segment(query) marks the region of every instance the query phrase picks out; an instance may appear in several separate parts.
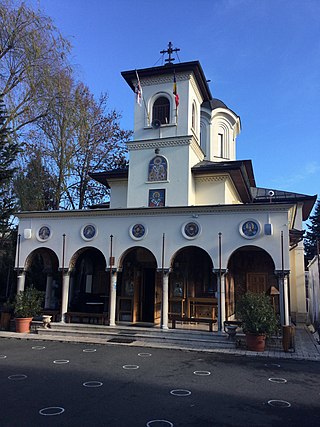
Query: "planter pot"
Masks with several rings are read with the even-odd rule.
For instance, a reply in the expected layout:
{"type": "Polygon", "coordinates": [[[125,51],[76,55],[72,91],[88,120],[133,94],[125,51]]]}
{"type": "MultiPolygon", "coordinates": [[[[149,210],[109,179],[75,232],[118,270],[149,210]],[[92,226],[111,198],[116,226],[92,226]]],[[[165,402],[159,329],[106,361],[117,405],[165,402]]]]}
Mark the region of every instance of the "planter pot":
{"type": "Polygon", "coordinates": [[[264,335],[257,335],[249,333],[246,334],[246,339],[247,349],[250,351],[263,352],[265,348],[265,344],[266,336],[264,335]]]}
{"type": "Polygon", "coordinates": [[[16,330],[16,332],[21,333],[29,333],[30,331],[30,327],[32,320],[32,318],[15,318],[16,330]]]}
{"type": "Polygon", "coordinates": [[[2,312],[1,315],[1,330],[9,331],[10,330],[10,326],[11,314],[6,312],[2,312]]]}

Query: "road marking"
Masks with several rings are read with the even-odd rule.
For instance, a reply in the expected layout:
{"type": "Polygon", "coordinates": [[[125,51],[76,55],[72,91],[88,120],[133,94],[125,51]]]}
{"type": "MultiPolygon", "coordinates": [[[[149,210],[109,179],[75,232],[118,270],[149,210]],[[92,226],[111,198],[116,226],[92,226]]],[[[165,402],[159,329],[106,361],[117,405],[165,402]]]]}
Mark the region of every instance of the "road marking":
{"type": "Polygon", "coordinates": [[[193,372],[195,375],[202,376],[206,376],[211,375],[211,372],[207,371],[195,371],[193,372]]]}
{"type": "Polygon", "coordinates": [[[14,375],[10,375],[8,378],[8,379],[13,380],[23,380],[27,378],[27,375],[23,374],[16,374],[14,375]]]}
{"type": "Polygon", "coordinates": [[[45,416],[53,416],[62,414],[65,410],[64,408],[60,407],[47,407],[40,410],[39,409],[39,414],[45,416]]]}
{"type": "Polygon", "coordinates": [[[143,357],[150,357],[153,355],[150,353],[139,353],[138,356],[143,357]]]}
{"type": "Polygon", "coordinates": [[[155,427],[159,426],[159,427],[163,426],[167,426],[171,427],[175,426],[170,421],[157,419],[156,420],[152,420],[146,423],[146,427],[155,427]]]}
{"type": "Polygon", "coordinates": [[[270,378],[268,379],[270,382],[279,383],[287,383],[287,380],[283,378],[270,378]]]}
{"type": "Polygon", "coordinates": [[[170,393],[171,394],[175,396],[180,396],[182,397],[191,395],[191,391],[182,389],[174,389],[176,390],[171,390],[170,393]]]}
{"type": "Polygon", "coordinates": [[[54,360],[53,363],[58,364],[65,364],[69,363],[69,360],[54,360]]]}
{"type": "Polygon", "coordinates": [[[83,349],[83,352],[96,352],[96,349],[92,349],[88,348],[89,349],[83,349]]]}
{"type": "Polygon", "coordinates": [[[139,369],[139,366],[137,365],[123,365],[123,369],[131,370],[138,369],[139,369]]]}
{"type": "Polygon", "coordinates": [[[275,407],[286,408],[291,407],[291,404],[289,402],[282,400],[269,400],[268,403],[271,406],[275,407]]]}
{"type": "Polygon", "coordinates": [[[103,383],[98,381],[87,381],[89,382],[85,382],[84,381],[83,386],[91,388],[100,387],[104,384],[103,383]]]}

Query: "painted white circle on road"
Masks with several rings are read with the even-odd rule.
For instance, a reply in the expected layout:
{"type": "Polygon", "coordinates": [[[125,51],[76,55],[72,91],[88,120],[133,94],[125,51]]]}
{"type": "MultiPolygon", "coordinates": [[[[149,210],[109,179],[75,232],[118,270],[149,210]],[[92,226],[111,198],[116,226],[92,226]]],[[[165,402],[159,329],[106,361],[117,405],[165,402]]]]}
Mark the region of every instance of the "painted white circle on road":
{"type": "Polygon", "coordinates": [[[23,374],[16,374],[14,375],[10,375],[8,378],[8,379],[13,380],[23,380],[27,378],[27,375],[23,374]]]}
{"type": "Polygon", "coordinates": [[[272,363],[270,364],[265,364],[266,367],[273,368],[280,368],[281,366],[280,364],[272,363]]]}
{"type": "Polygon", "coordinates": [[[92,349],[88,348],[89,349],[83,349],[83,352],[89,352],[87,353],[92,352],[96,352],[96,349],[92,349]]]}
{"type": "Polygon", "coordinates": [[[146,423],[146,427],[163,427],[167,426],[171,427],[175,426],[170,421],[164,420],[160,420],[156,419],[158,420],[152,420],[146,423]]]}
{"type": "Polygon", "coordinates": [[[84,381],[83,386],[91,388],[100,387],[104,384],[103,383],[98,381],[87,381],[89,382],[85,382],[84,381]]]}
{"type": "Polygon", "coordinates": [[[65,364],[69,363],[69,360],[65,360],[61,359],[63,360],[54,360],[53,363],[58,364],[65,364]]]}
{"type": "Polygon", "coordinates": [[[195,375],[202,376],[207,376],[211,375],[211,372],[207,371],[195,371],[193,372],[195,375]]]}
{"type": "Polygon", "coordinates": [[[4,359],[8,357],[5,355],[0,355],[0,359],[4,359]]]}
{"type": "Polygon", "coordinates": [[[279,383],[287,383],[287,380],[283,378],[270,378],[268,379],[270,382],[279,383]]]}
{"type": "Polygon", "coordinates": [[[182,397],[191,395],[191,391],[183,389],[174,389],[176,390],[171,390],[170,393],[171,394],[175,396],[180,396],[182,397]]]}
{"type": "Polygon", "coordinates": [[[123,369],[132,370],[139,369],[139,366],[137,365],[125,365],[124,364],[123,369]]]}
{"type": "Polygon", "coordinates": [[[270,406],[277,407],[286,408],[291,407],[291,404],[289,402],[282,400],[269,400],[268,403],[270,406]]]}
{"type": "Polygon", "coordinates": [[[150,357],[153,355],[150,353],[139,353],[138,356],[143,357],[150,357]]]}
{"type": "Polygon", "coordinates": [[[33,346],[32,349],[35,350],[42,350],[46,348],[45,346],[33,346]]]}
{"type": "Polygon", "coordinates": [[[45,416],[53,416],[62,414],[65,410],[64,408],[60,407],[47,407],[40,410],[39,409],[39,414],[45,416]]]}

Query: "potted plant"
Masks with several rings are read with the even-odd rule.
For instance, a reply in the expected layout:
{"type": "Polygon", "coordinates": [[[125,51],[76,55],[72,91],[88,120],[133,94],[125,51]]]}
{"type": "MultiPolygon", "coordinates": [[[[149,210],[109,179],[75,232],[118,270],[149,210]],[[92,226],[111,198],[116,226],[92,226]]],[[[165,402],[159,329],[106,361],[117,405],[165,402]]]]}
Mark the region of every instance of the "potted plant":
{"type": "Polygon", "coordinates": [[[250,292],[247,292],[240,300],[237,306],[237,316],[242,322],[242,326],[243,330],[246,335],[247,349],[253,351],[264,351],[266,336],[276,332],[278,327],[277,319],[269,298],[268,295],[250,292]]]}
{"type": "Polygon", "coordinates": [[[1,330],[7,330],[7,332],[10,328],[10,324],[11,316],[13,312],[13,303],[12,303],[9,298],[5,303],[3,303],[1,314],[1,322],[0,320],[1,326],[1,330]]]}
{"type": "Polygon", "coordinates": [[[30,327],[33,317],[38,316],[41,314],[44,297],[44,293],[34,288],[28,288],[25,290],[20,292],[16,295],[14,305],[14,309],[16,328],[16,332],[30,332],[30,327]]]}

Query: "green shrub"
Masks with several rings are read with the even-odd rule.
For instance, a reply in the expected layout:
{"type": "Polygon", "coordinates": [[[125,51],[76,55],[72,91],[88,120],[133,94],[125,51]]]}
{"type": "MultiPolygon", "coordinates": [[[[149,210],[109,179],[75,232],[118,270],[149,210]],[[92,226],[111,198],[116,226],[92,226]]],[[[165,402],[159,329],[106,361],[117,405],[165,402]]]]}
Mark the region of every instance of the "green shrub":
{"type": "Polygon", "coordinates": [[[237,306],[237,316],[242,322],[243,331],[246,333],[271,335],[277,331],[278,325],[277,319],[270,301],[270,297],[264,294],[263,294],[249,292],[242,296],[237,306]]]}
{"type": "Polygon", "coordinates": [[[14,311],[15,317],[20,318],[32,318],[41,314],[44,298],[44,293],[34,288],[27,288],[27,289],[18,293],[15,298],[14,307],[14,311]]]}

